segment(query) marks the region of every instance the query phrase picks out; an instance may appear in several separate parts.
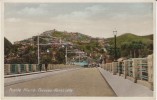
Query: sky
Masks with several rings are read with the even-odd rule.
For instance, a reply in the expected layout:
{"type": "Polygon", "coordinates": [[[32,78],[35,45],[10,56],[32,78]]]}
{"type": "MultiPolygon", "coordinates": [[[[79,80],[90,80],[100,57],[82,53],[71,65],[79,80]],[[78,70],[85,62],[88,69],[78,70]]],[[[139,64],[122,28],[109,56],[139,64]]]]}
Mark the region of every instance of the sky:
{"type": "Polygon", "coordinates": [[[132,33],[138,35],[144,35],[153,34],[153,4],[151,3],[5,3],[4,6],[4,35],[7,39],[13,43],[13,42],[25,39],[41,33],[48,30],[52,30],[55,29],[59,31],[76,32],[82,33],[93,37],[99,37],[104,38],[113,37],[113,31],[117,29],[117,35],[120,35],[126,33],[132,33]]]}

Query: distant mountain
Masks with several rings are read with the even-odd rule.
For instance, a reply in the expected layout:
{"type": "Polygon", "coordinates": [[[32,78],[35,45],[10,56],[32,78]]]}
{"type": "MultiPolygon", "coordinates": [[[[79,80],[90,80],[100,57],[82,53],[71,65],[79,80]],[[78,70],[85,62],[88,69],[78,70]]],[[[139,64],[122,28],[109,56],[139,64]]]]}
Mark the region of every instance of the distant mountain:
{"type": "Polygon", "coordinates": [[[12,48],[12,44],[8,39],[4,37],[4,51],[5,55],[7,55],[11,49],[12,48]]]}
{"type": "MultiPolygon", "coordinates": [[[[153,42],[153,34],[145,36],[140,36],[130,33],[125,33],[125,34],[118,36],[117,37],[117,46],[120,47],[122,43],[126,42],[139,41],[144,42],[142,43],[148,44],[153,42]]],[[[106,40],[110,41],[110,44],[114,44],[114,38],[109,38],[106,40]]]]}
{"type": "Polygon", "coordinates": [[[140,36],[144,38],[148,38],[152,40],[153,40],[153,34],[149,35],[143,36],[140,36]]]}

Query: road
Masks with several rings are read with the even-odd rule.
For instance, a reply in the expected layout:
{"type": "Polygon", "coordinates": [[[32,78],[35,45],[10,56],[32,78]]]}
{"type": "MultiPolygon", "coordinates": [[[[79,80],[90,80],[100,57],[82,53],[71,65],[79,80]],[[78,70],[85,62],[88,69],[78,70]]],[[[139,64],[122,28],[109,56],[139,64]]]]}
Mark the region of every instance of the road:
{"type": "MultiPolygon", "coordinates": [[[[36,79],[29,80],[22,82],[10,85],[4,87],[4,95],[7,96],[30,96],[52,96],[93,96],[116,96],[114,92],[110,87],[108,84],[101,75],[98,69],[96,68],[81,68],[76,70],[64,71],[59,73],[47,75],[44,77],[36,79]]],[[[53,73],[52,71],[51,73],[53,73]]]]}

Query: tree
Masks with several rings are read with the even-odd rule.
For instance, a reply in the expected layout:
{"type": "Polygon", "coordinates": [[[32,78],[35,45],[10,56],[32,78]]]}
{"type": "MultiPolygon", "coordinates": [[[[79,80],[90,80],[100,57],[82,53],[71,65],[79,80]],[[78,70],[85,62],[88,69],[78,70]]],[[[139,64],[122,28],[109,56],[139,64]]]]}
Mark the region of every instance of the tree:
{"type": "Polygon", "coordinates": [[[9,54],[12,48],[12,43],[6,38],[4,38],[4,54],[7,55],[9,54]]]}
{"type": "Polygon", "coordinates": [[[132,52],[131,48],[132,48],[130,44],[131,43],[125,42],[123,43],[122,44],[120,48],[121,50],[121,56],[126,57],[131,57],[132,56],[132,52]],[[129,52],[129,53],[128,54],[128,52],[129,52]]]}
{"type": "Polygon", "coordinates": [[[133,58],[137,57],[141,57],[142,55],[141,51],[144,49],[144,43],[143,43],[140,41],[131,41],[133,42],[128,43],[130,42],[124,42],[121,46],[122,55],[124,56],[135,57],[133,58]],[[129,50],[130,53],[128,53],[129,50]],[[124,53],[125,53],[125,54],[124,55],[124,53]],[[129,54],[129,55],[128,56],[128,54],[129,54]]]}
{"type": "Polygon", "coordinates": [[[57,53],[56,56],[57,54],[56,60],[57,60],[59,64],[64,63],[65,63],[65,49],[64,48],[60,48],[57,53]]]}

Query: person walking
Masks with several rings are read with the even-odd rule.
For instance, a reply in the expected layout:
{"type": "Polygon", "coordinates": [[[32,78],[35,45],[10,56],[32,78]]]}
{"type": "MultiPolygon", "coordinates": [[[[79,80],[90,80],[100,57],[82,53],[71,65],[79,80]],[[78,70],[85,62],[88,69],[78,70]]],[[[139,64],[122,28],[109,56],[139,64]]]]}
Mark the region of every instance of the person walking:
{"type": "Polygon", "coordinates": [[[46,62],[45,67],[46,72],[47,70],[48,64],[46,62]]]}
{"type": "Polygon", "coordinates": [[[41,73],[42,68],[42,64],[39,64],[39,69],[41,73]]]}

